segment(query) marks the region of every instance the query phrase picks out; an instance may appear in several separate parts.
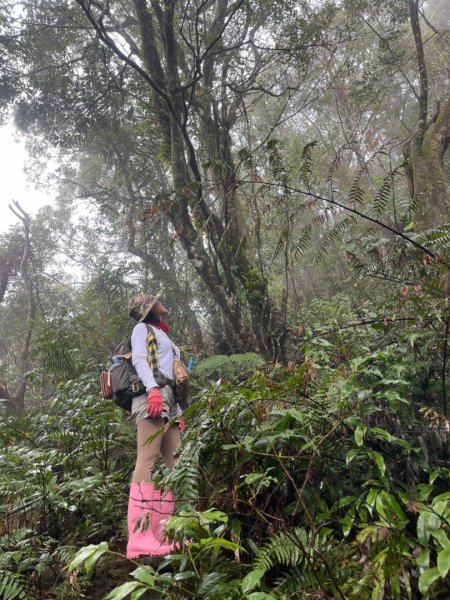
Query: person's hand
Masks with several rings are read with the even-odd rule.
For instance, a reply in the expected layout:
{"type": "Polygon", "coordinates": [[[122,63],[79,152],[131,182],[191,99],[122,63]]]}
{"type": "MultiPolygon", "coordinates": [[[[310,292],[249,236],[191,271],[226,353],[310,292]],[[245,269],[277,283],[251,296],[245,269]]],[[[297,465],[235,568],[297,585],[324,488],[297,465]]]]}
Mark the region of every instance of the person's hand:
{"type": "Polygon", "coordinates": [[[179,429],[180,433],[183,433],[184,429],[185,431],[186,424],[185,420],[181,415],[179,418],[179,429]]]}
{"type": "Polygon", "coordinates": [[[163,406],[162,399],[159,389],[156,387],[151,389],[148,393],[147,400],[147,413],[150,418],[157,418],[161,416],[163,406]]]}

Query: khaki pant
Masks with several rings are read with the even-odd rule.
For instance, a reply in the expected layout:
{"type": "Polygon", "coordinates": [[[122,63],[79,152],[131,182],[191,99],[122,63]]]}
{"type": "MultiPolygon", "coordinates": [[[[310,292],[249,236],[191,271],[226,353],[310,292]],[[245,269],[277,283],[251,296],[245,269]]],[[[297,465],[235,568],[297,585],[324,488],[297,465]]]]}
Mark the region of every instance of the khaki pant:
{"type": "MultiPolygon", "coordinates": [[[[174,453],[180,442],[180,435],[178,423],[165,430],[165,418],[152,419],[146,416],[147,395],[143,395],[133,399],[132,414],[136,421],[137,433],[137,455],[134,473],[132,479],[132,483],[150,482],[155,463],[158,457],[162,455],[166,468],[173,469],[175,462],[174,453]],[[158,434],[151,442],[146,444],[147,440],[158,432],[158,434]]],[[[169,417],[174,418],[177,413],[173,390],[169,385],[160,389],[164,406],[168,407],[169,417]]]]}

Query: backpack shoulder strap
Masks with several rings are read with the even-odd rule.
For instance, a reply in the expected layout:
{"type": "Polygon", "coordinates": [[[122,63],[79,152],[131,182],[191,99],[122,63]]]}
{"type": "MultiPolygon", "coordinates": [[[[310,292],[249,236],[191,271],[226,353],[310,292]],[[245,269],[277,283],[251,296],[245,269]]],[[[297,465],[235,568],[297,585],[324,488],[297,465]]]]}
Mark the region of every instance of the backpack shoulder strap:
{"type": "Polygon", "coordinates": [[[157,349],[157,342],[155,334],[153,329],[150,324],[145,324],[148,333],[146,341],[147,357],[148,362],[151,370],[155,376],[159,371],[159,361],[157,349]]]}

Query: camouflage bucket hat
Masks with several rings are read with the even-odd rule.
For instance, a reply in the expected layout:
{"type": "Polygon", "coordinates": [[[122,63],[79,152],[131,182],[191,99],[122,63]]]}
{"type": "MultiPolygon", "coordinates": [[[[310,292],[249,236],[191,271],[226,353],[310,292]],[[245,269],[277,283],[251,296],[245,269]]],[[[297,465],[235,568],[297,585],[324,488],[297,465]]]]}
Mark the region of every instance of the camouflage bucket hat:
{"type": "Polygon", "coordinates": [[[128,307],[128,313],[130,317],[134,318],[137,322],[142,322],[153,307],[156,303],[162,294],[162,289],[157,294],[153,295],[142,292],[134,296],[129,300],[128,307]]]}

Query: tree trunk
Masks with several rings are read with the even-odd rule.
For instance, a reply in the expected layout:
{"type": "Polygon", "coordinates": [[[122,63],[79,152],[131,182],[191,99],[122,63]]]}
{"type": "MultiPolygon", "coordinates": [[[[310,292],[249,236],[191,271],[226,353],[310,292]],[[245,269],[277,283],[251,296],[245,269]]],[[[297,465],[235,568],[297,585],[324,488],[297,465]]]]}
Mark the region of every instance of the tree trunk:
{"type": "Polygon", "coordinates": [[[439,103],[434,114],[430,116],[428,106],[428,78],[419,15],[419,0],[409,0],[410,21],[415,43],[419,75],[418,110],[418,117],[415,129],[409,141],[404,145],[405,169],[408,179],[413,209],[415,213],[416,230],[420,231],[430,229],[450,221],[450,201],[444,167],[444,155],[450,143],[450,97],[446,97],[441,107],[439,103]]]}
{"type": "Polygon", "coordinates": [[[30,258],[31,251],[30,232],[30,218],[28,214],[24,212],[18,203],[14,202],[16,210],[10,206],[13,213],[22,221],[24,229],[24,246],[20,269],[26,292],[27,300],[27,315],[20,357],[20,380],[18,388],[13,398],[14,409],[17,414],[23,414],[25,406],[25,395],[27,384],[27,373],[29,369],[29,363],[31,340],[33,331],[36,309],[32,278],[28,271],[28,265],[30,258]]]}
{"type": "Polygon", "coordinates": [[[415,215],[414,219],[417,231],[430,229],[450,222],[450,200],[444,165],[444,155],[449,145],[450,139],[450,97],[427,127],[423,136],[421,130],[415,131],[411,139],[404,147],[404,152],[406,163],[406,169],[415,215]]]}

